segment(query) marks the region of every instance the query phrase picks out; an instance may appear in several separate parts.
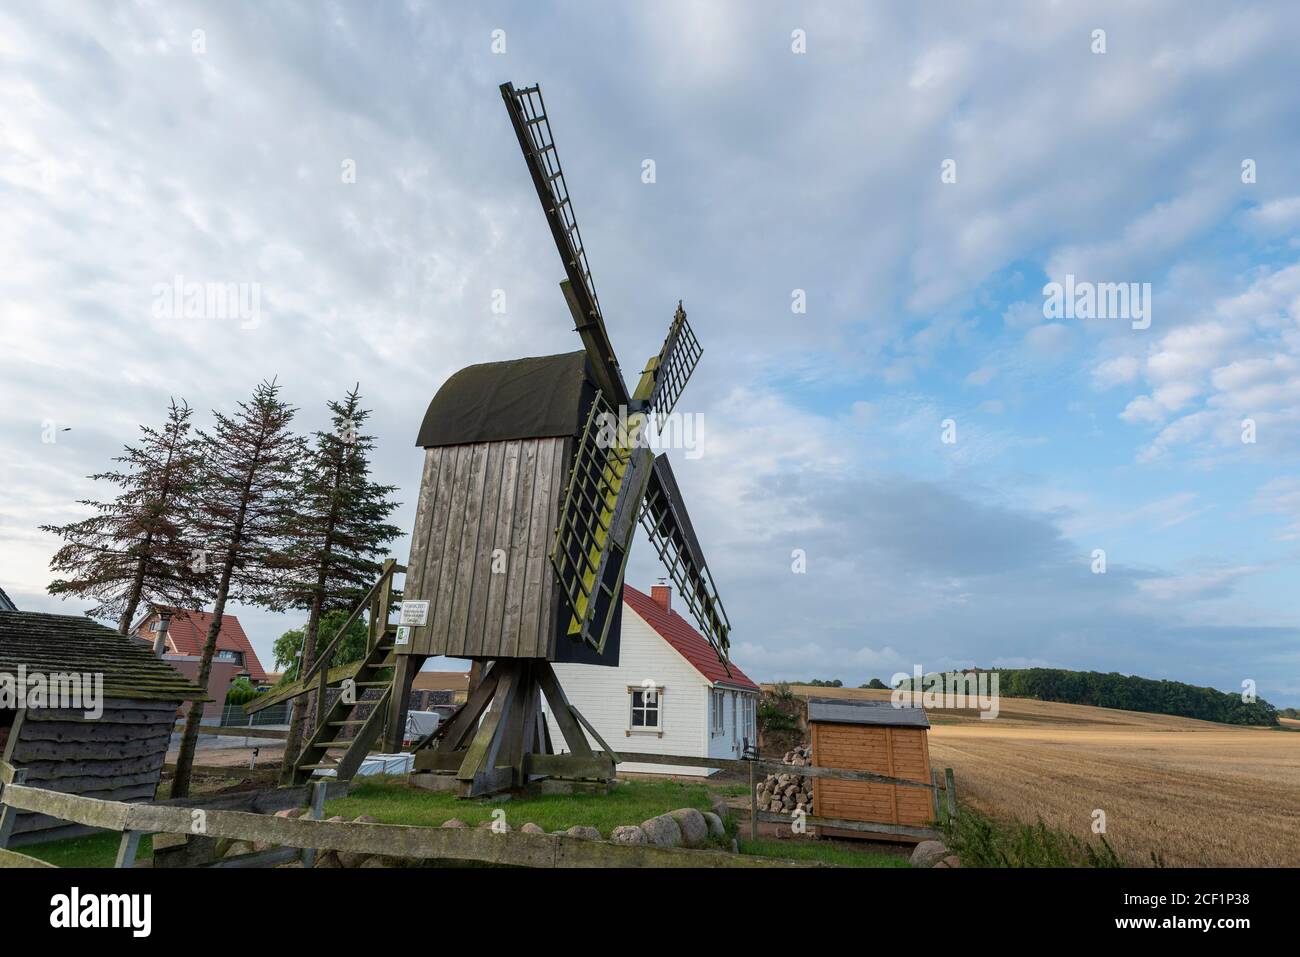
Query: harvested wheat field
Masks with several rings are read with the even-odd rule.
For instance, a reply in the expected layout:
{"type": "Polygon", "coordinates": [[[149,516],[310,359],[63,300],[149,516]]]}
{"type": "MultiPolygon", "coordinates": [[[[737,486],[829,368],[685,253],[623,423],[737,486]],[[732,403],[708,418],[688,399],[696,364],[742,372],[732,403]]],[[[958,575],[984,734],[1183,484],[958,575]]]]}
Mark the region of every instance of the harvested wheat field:
{"type": "MultiPolygon", "coordinates": [[[[1032,822],[1039,816],[1050,825],[1087,838],[1095,809],[1106,811],[1106,837],[1121,855],[1136,864],[1150,863],[1153,851],[1165,866],[1300,866],[1300,732],[1236,727],[1183,718],[1004,697],[997,719],[981,720],[976,711],[931,711],[930,750],[933,766],[954,768],[960,801],[990,815],[1032,822]]],[[[889,692],[792,686],[799,695],[888,697],[889,692]]]]}

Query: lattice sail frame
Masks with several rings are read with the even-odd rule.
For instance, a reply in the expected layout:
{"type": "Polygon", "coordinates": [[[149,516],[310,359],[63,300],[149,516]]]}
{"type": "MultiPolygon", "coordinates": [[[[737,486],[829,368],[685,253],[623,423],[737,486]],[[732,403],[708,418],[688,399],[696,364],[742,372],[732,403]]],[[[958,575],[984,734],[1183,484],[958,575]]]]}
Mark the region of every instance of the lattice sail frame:
{"type": "MultiPolygon", "coordinates": [[[[690,325],[679,300],[675,315],[660,353],[649,361],[643,375],[653,376],[653,384],[648,399],[648,407],[658,417],[667,416],[675,406],[690,377],[700,360],[703,350],[690,325]]],[[[638,396],[642,392],[639,385],[638,396]]]]}
{"type": "Polygon", "coordinates": [[[656,457],[640,513],[640,520],[679,594],[686,602],[702,633],[718,654],[724,666],[728,665],[730,623],[686,512],[666,455],[656,457]]]}
{"type": "Polygon", "coordinates": [[[518,89],[511,88],[510,93],[518,107],[524,128],[532,148],[528,153],[539,164],[549,194],[550,204],[564,226],[562,257],[577,270],[581,282],[595,309],[597,319],[603,317],[567,185],[559,160],[554,139],[539,85],[518,89]]]}
{"type": "Polygon", "coordinates": [[[621,420],[598,391],[578,442],[550,558],[571,614],[566,633],[571,640],[581,640],[602,653],[621,593],[623,575],[639,510],[652,467],[653,456],[640,440],[645,421],[639,413],[621,420]]]}

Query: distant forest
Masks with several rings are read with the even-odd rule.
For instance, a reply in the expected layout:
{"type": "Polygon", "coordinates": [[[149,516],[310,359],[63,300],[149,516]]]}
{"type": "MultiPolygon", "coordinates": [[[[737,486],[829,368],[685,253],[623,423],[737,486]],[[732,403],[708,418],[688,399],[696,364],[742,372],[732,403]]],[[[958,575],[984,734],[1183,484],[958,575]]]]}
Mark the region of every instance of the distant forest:
{"type": "Polygon", "coordinates": [[[999,675],[999,695],[1171,715],[1237,725],[1277,726],[1279,711],[1261,698],[1247,704],[1240,695],[1168,680],[1157,680],[1115,673],[1083,672],[1047,668],[1005,669],[993,668],[968,671],[993,671],[999,675]]]}

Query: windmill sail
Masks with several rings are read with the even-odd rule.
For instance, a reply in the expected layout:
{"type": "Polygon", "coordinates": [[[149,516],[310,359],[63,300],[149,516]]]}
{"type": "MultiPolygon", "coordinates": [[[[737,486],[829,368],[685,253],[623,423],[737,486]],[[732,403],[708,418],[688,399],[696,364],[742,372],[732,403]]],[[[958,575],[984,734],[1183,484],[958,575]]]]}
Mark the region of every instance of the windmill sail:
{"type": "Polygon", "coordinates": [[[638,415],[621,423],[598,392],[577,448],[550,558],[572,615],[566,633],[571,640],[582,640],[601,653],[621,595],[623,576],[640,506],[652,469],[652,453],[638,440],[644,417],[638,415]]]}
{"type": "Polygon", "coordinates": [[[685,599],[702,633],[714,648],[725,666],[728,659],[730,625],[685,507],[666,455],[661,454],[654,459],[641,512],[641,522],[680,595],[685,599]]]}
{"type": "Polygon", "coordinates": [[[661,351],[648,361],[634,396],[634,401],[644,400],[649,411],[663,417],[671,412],[702,355],[702,349],[689,324],[680,300],[661,351]]]}
{"type": "Polygon", "coordinates": [[[606,330],[590,269],[539,86],[532,86],[516,90],[512,83],[504,83],[500,89],[558,250],[563,261],[568,279],[564,289],[585,347],[591,359],[598,382],[608,401],[617,406],[628,406],[629,396],[606,330]]]}

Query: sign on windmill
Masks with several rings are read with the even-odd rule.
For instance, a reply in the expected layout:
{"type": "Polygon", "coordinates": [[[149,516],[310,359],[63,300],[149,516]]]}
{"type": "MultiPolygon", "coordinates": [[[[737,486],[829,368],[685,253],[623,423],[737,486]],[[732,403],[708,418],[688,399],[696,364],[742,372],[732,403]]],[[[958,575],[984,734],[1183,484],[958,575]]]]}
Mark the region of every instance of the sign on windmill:
{"type": "Polygon", "coordinates": [[[500,88],[568,278],[560,284],[584,348],[578,352],[469,366],[444,382],[427,409],[416,443],[426,450],[406,583],[386,747],[399,744],[411,682],[428,656],[468,658],[481,664],[484,677],[459,712],[416,750],[415,768],[445,775],[440,783],[467,797],[518,787],[545,775],[608,781],[615,773],[608,747],[568,701],[551,665],[557,661],[609,666],[618,664],[622,582],[638,519],[701,628],[723,662],[727,662],[729,625],[666,456],[652,454],[642,437],[650,416],[670,413],[702,353],[679,301],[661,351],[650,358],[634,392],[628,392],[608,336],[539,87],[517,90],[508,82],[500,88]],[[563,736],[565,753],[557,754],[541,710],[543,696],[563,736]],[[407,620],[407,606],[425,608],[423,621],[407,620]],[[584,727],[602,750],[593,749],[584,727]]]}

